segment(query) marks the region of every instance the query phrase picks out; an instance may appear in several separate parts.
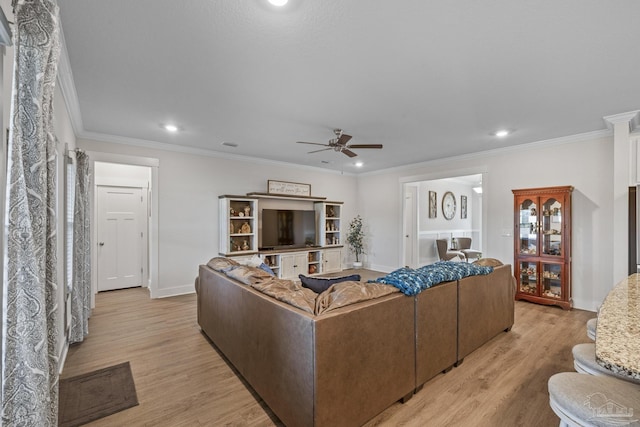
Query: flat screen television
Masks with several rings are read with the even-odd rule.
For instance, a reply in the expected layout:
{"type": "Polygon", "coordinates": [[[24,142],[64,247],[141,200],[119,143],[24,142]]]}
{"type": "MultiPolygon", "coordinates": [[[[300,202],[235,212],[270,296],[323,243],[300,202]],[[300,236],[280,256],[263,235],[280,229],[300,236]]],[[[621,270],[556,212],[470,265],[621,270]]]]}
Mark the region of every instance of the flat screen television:
{"type": "Polygon", "coordinates": [[[316,219],[314,210],[300,210],[262,209],[261,234],[261,249],[276,249],[316,246],[316,219]]]}

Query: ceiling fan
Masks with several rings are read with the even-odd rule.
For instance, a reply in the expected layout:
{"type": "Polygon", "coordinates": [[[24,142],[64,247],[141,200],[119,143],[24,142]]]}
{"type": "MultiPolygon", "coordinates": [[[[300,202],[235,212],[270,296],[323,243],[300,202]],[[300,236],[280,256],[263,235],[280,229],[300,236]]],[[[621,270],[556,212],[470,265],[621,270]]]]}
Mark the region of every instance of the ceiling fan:
{"type": "Polygon", "coordinates": [[[350,149],[379,149],[383,148],[383,144],[348,144],[352,137],[352,136],[343,133],[342,129],[334,129],[335,138],[330,139],[327,144],[309,142],[297,141],[297,143],[306,144],[325,146],[326,148],[321,149],[309,152],[310,153],[314,153],[322,151],[331,150],[343,153],[349,157],[354,157],[358,155],[350,149]]]}

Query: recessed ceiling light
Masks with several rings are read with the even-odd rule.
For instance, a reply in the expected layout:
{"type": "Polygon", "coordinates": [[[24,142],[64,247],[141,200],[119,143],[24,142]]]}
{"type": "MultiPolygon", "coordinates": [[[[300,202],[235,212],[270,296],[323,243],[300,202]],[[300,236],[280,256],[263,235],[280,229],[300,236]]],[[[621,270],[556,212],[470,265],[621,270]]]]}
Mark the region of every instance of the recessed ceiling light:
{"type": "Polygon", "coordinates": [[[288,0],[268,0],[272,5],[281,7],[287,4],[288,0]]]}
{"type": "Polygon", "coordinates": [[[355,164],[355,166],[359,168],[363,166],[363,162],[361,161],[357,161],[355,164]]]}
{"type": "Polygon", "coordinates": [[[176,132],[178,131],[178,127],[176,125],[170,124],[167,124],[163,125],[163,127],[164,129],[170,132],[176,132]]]}
{"type": "Polygon", "coordinates": [[[499,138],[503,138],[511,134],[513,132],[504,128],[493,133],[493,135],[499,138]]]}

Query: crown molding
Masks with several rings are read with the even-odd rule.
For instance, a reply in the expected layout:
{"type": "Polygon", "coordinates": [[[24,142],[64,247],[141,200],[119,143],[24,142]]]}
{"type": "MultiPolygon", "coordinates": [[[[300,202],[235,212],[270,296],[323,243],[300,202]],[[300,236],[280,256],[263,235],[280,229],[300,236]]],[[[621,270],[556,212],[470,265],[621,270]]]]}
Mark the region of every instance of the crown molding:
{"type": "Polygon", "coordinates": [[[213,150],[191,147],[148,140],[83,131],[76,137],[79,139],[87,140],[139,147],[143,148],[173,152],[201,156],[246,162],[257,164],[279,167],[289,167],[307,170],[314,170],[318,172],[340,175],[357,176],[354,173],[331,169],[327,169],[314,166],[303,165],[249,156],[225,153],[213,150]]]}
{"type": "Polygon", "coordinates": [[[636,110],[634,111],[626,112],[608,116],[604,116],[603,118],[606,124],[609,129],[613,129],[615,124],[624,123],[629,123],[630,130],[631,129],[638,126],[638,113],[640,113],[640,110],[636,110]]]}
{"type": "Polygon", "coordinates": [[[397,172],[402,172],[418,168],[431,167],[457,161],[477,159],[483,159],[487,157],[512,153],[543,148],[551,146],[567,144],[589,140],[611,137],[614,131],[607,129],[594,131],[572,135],[529,143],[494,149],[478,152],[432,160],[389,168],[371,172],[366,172],[356,175],[359,177],[380,175],[397,172]]]}
{"type": "Polygon", "coordinates": [[[60,24],[59,29],[60,55],[58,67],[58,74],[57,78],[65,103],[70,119],[73,130],[76,136],[80,135],[84,131],[80,107],[75,85],[74,80],[62,27],[60,24]]]}

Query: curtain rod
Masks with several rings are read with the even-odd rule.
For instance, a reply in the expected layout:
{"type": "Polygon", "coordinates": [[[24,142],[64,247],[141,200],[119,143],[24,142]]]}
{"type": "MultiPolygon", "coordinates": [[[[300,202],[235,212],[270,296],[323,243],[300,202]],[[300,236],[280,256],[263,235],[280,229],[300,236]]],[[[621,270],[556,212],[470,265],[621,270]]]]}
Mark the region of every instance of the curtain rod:
{"type": "Polygon", "coordinates": [[[73,159],[70,154],[71,152],[78,153],[84,153],[84,150],[81,149],[76,147],[76,148],[70,150],[68,144],[69,143],[65,143],[65,156],[71,158],[69,159],[73,159]]]}

